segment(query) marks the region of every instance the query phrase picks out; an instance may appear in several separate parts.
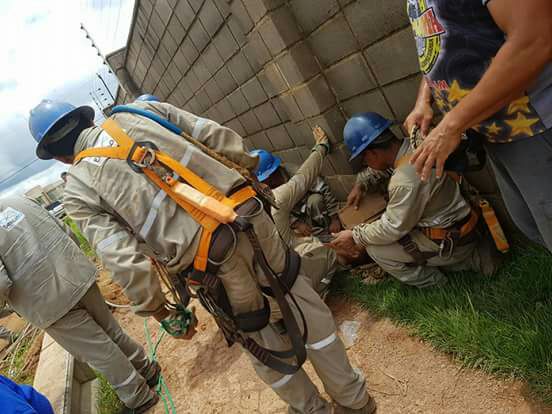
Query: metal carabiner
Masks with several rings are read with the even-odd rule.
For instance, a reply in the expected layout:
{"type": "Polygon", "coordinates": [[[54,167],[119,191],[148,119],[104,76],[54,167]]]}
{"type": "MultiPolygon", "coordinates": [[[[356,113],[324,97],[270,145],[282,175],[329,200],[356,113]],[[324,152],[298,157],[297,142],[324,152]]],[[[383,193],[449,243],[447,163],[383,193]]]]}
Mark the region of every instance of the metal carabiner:
{"type": "Polygon", "coordinates": [[[454,249],[454,240],[450,234],[447,234],[446,238],[441,241],[439,248],[439,255],[441,258],[450,259],[452,256],[454,249]]]}

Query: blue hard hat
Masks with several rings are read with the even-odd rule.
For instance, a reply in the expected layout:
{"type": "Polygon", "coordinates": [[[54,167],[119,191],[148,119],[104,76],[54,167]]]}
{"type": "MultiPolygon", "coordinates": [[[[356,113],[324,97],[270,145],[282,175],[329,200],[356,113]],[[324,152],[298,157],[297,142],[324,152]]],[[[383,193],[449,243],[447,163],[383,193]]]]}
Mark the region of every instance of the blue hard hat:
{"type": "Polygon", "coordinates": [[[36,151],[37,158],[48,160],[54,157],[46,151],[45,146],[47,143],[46,136],[58,122],[73,115],[79,115],[84,117],[91,122],[94,120],[94,110],[89,106],[84,106],[76,107],[68,103],[49,100],[43,100],[40,104],[30,111],[29,124],[29,129],[33,137],[38,144],[36,151]]]}
{"type": "Polygon", "coordinates": [[[282,162],[280,158],[265,150],[259,149],[261,150],[254,150],[250,152],[250,155],[259,157],[259,161],[258,166],[256,170],[256,174],[258,181],[262,182],[269,178],[280,166],[282,162]]]}
{"type": "Polygon", "coordinates": [[[344,128],[344,141],[351,153],[350,161],[351,161],[361,154],[368,146],[393,124],[393,122],[374,112],[367,112],[353,115],[348,121],[344,128]]]}
{"type": "Polygon", "coordinates": [[[136,101],[155,102],[160,102],[160,99],[154,95],[150,94],[144,94],[135,99],[137,100],[136,101]]]}

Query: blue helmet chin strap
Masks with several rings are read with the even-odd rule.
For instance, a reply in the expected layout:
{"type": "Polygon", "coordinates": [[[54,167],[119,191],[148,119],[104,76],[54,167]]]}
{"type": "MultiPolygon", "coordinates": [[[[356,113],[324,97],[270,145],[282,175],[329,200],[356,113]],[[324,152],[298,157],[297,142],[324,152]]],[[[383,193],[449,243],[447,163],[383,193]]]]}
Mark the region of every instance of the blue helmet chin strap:
{"type": "Polygon", "coordinates": [[[178,127],[174,124],[166,119],[150,111],[138,108],[125,105],[119,105],[112,108],[112,114],[119,113],[131,113],[143,116],[158,123],[159,124],[177,135],[181,135],[183,131],[178,127]]]}

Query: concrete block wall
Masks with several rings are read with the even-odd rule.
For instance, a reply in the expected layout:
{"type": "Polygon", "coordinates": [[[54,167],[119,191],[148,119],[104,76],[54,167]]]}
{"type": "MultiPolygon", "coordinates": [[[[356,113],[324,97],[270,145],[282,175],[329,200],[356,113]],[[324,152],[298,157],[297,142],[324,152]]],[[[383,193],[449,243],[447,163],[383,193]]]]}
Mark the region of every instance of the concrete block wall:
{"type": "MultiPolygon", "coordinates": [[[[405,0],[137,0],[123,67],[141,93],[152,93],[167,101],[198,115],[212,119],[233,129],[242,136],[250,149],[263,148],[277,153],[285,162],[300,163],[308,156],[313,142],[311,128],[318,124],[325,128],[336,147],[322,169],[335,193],[343,198],[354,182],[346,148],[342,142],[342,132],[347,118],[357,112],[374,111],[402,122],[413,106],[420,78],[414,39],[407,20],[405,0]]],[[[120,91],[117,102],[134,100],[133,94],[120,91]]]]}

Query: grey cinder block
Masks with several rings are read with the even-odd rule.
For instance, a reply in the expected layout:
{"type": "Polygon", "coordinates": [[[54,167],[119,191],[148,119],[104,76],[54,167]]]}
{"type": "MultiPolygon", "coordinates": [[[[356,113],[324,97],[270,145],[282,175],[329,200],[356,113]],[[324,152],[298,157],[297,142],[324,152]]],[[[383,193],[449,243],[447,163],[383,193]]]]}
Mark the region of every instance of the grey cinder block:
{"type": "Polygon", "coordinates": [[[372,44],[393,32],[409,24],[406,12],[406,2],[403,0],[371,0],[367,1],[357,0],[344,9],[345,15],[357,38],[363,47],[372,44]]]}
{"type": "Polygon", "coordinates": [[[248,81],[241,87],[242,91],[250,106],[254,107],[266,101],[268,97],[261,85],[257,77],[253,77],[248,81]]]}
{"type": "Polygon", "coordinates": [[[291,0],[290,5],[294,15],[302,29],[306,33],[310,33],[339,11],[339,5],[337,0],[291,0]]]}
{"type": "Polygon", "coordinates": [[[351,56],[339,62],[326,71],[326,75],[333,89],[338,97],[343,100],[355,95],[374,89],[376,85],[372,76],[360,53],[351,56]]]}
{"type": "Polygon", "coordinates": [[[248,135],[254,134],[262,129],[262,127],[253,111],[248,111],[241,115],[240,115],[239,119],[241,123],[246,131],[248,135]]]}
{"type": "Polygon", "coordinates": [[[420,71],[416,46],[411,28],[406,28],[379,42],[373,45],[366,50],[365,55],[377,78],[380,84],[384,85],[416,73],[420,71]]]}
{"type": "Polygon", "coordinates": [[[270,13],[267,19],[263,20],[259,27],[260,33],[272,56],[276,56],[282,51],[292,44],[298,41],[301,37],[299,31],[292,15],[286,7],[282,7],[270,13]]]}
{"type": "Polygon", "coordinates": [[[264,129],[269,128],[281,123],[280,119],[276,111],[269,100],[263,104],[260,105],[254,109],[255,114],[256,114],[259,121],[264,129]]]}
{"type": "Polygon", "coordinates": [[[294,144],[289,135],[284,125],[280,125],[275,127],[274,127],[267,130],[266,133],[273,147],[277,150],[289,148],[293,148],[294,144]]]}
{"type": "Polygon", "coordinates": [[[328,86],[325,80],[322,76],[317,76],[306,84],[296,89],[293,93],[296,99],[298,105],[304,115],[308,117],[314,116],[324,112],[328,108],[335,104],[335,98],[328,86]]]}
{"type": "Polygon", "coordinates": [[[303,42],[299,42],[288,50],[281,56],[277,58],[276,62],[283,76],[290,86],[295,86],[300,84],[311,78],[319,72],[319,67],[307,43],[303,42]]]}
{"type": "Polygon", "coordinates": [[[387,118],[393,118],[393,113],[387,104],[383,95],[379,89],[371,92],[360,95],[342,103],[342,105],[348,117],[350,117],[356,113],[369,112],[376,112],[387,118]]]}
{"type": "Polygon", "coordinates": [[[240,88],[238,88],[227,97],[233,109],[236,114],[241,114],[247,111],[250,107],[242,92],[240,88]]]}
{"type": "Polygon", "coordinates": [[[352,53],[358,49],[358,44],[345,19],[342,14],[338,14],[336,17],[326,23],[309,36],[309,42],[314,52],[319,59],[323,66],[328,67],[342,58],[352,53]]]}

